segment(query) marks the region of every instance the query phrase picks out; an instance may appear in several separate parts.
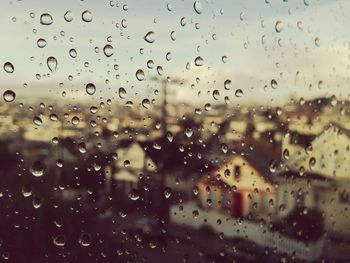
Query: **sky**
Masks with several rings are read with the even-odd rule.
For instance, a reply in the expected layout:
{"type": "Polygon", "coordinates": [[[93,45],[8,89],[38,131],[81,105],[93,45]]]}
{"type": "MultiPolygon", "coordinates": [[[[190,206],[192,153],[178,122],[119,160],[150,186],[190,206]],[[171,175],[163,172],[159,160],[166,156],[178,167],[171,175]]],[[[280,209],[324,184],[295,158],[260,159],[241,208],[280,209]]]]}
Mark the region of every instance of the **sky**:
{"type": "Polygon", "coordinates": [[[10,61],[15,69],[12,74],[0,69],[0,91],[15,90],[17,98],[38,97],[48,97],[70,100],[111,100],[124,103],[128,100],[139,102],[146,98],[161,102],[161,93],[155,92],[160,88],[159,83],[152,80],[153,76],[182,80],[183,84],[168,84],[171,101],[199,104],[225,102],[225,96],[233,103],[255,102],[265,104],[276,104],[288,101],[291,97],[300,98],[335,95],[342,99],[349,99],[350,89],[350,17],[346,12],[350,7],[349,0],[197,0],[202,8],[194,9],[194,0],[141,0],[137,1],[69,0],[3,0],[0,4],[0,65],[10,61]],[[57,59],[57,69],[52,73],[46,63],[49,56],[57,59]],[[53,20],[51,25],[40,24],[40,16],[46,13],[50,14],[53,20]],[[85,85],[90,82],[96,85],[96,94],[88,95],[85,90],[85,85]],[[81,15],[85,10],[89,10],[93,17],[91,22],[84,22],[81,15]],[[108,44],[113,46],[114,54],[108,58],[102,48],[108,44]],[[148,43],[143,37],[150,31],[154,32],[154,43],[148,43]],[[142,69],[146,75],[143,81],[138,81],[135,74],[138,69],[142,69]],[[67,22],[63,17],[68,10],[73,13],[73,21],[67,22]],[[121,86],[128,92],[122,100],[117,94],[121,86]],[[46,46],[40,49],[36,42],[41,38],[46,40],[46,46]],[[204,61],[200,67],[193,61],[200,56],[204,61]],[[76,58],[70,57],[69,50],[74,48],[77,52],[76,58]],[[230,80],[231,84],[228,90],[223,87],[226,80],[230,80]],[[146,63],[153,59],[154,67],[149,69],[146,63]],[[276,80],[277,86],[271,87],[271,80],[276,80]],[[280,25],[279,32],[275,31],[278,20],[280,25]],[[213,96],[214,90],[218,90],[219,95],[213,96]],[[242,90],[241,95],[237,97],[237,90],[242,90]],[[185,25],[179,23],[183,17],[185,25]],[[157,65],[163,69],[158,73],[157,65]],[[223,56],[228,57],[223,63],[223,56]],[[63,99],[62,92],[67,93],[63,99]]]}

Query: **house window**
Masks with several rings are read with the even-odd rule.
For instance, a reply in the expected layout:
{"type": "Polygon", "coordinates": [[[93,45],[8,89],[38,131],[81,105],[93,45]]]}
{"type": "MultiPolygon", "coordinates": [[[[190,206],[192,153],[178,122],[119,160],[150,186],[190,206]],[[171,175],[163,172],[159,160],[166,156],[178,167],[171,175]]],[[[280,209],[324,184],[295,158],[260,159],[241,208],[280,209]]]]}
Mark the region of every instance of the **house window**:
{"type": "Polygon", "coordinates": [[[239,180],[241,175],[241,169],[240,169],[241,167],[237,165],[235,165],[234,168],[234,176],[235,180],[239,180]]]}

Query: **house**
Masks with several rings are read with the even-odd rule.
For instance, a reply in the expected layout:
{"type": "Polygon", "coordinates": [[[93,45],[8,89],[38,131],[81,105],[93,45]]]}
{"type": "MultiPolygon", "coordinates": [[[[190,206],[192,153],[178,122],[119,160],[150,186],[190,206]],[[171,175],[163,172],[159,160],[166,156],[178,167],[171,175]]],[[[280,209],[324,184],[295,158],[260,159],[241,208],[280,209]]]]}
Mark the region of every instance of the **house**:
{"type": "Polygon", "coordinates": [[[321,211],[323,215],[325,229],[330,235],[342,238],[348,238],[350,233],[350,212],[349,208],[350,202],[350,154],[350,132],[340,128],[335,125],[331,125],[312,140],[306,150],[298,151],[283,163],[276,179],[278,182],[278,191],[276,200],[278,208],[278,215],[282,218],[287,216],[293,212],[297,208],[307,208],[321,211]]]}
{"type": "Polygon", "coordinates": [[[236,154],[229,158],[212,171],[209,175],[203,177],[198,181],[199,195],[199,205],[205,208],[218,210],[236,217],[247,217],[254,219],[267,218],[275,212],[275,189],[269,166],[271,160],[257,144],[253,142],[245,147],[246,150],[236,154]]]}

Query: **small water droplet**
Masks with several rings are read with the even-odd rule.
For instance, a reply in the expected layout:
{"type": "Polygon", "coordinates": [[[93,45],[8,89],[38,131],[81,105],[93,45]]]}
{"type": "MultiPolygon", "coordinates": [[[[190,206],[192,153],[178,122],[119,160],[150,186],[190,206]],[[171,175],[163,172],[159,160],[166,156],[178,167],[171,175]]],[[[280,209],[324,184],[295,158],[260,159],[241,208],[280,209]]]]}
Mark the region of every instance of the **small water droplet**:
{"type": "Polygon", "coordinates": [[[119,97],[122,99],[124,99],[125,98],[127,93],[126,94],[126,90],[122,87],[120,87],[118,93],[119,93],[119,97]]]}
{"type": "Polygon", "coordinates": [[[277,33],[280,33],[283,29],[283,22],[281,21],[277,21],[275,24],[275,29],[277,33]]]}
{"type": "Polygon", "coordinates": [[[166,189],[165,187],[164,194],[165,198],[168,198],[166,199],[170,198],[171,194],[172,196],[172,192],[171,188],[167,187],[166,189]]]}
{"type": "Polygon", "coordinates": [[[136,72],[136,76],[137,80],[142,81],[145,79],[145,75],[143,70],[142,69],[138,69],[136,72]]]}
{"type": "Polygon", "coordinates": [[[73,12],[69,10],[65,12],[64,17],[65,21],[69,22],[73,21],[74,15],[73,17],[73,12]]]}
{"type": "Polygon", "coordinates": [[[150,107],[150,103],[149,99],[146,98],[142,100],[142,106],[147,109],[150,107]]]}
{"type": "Polygon", "coordinates": [[[43,123],[41,118],[37,116],[36,115],[33,119],[33,123],[38,126],[41,126],[42,124],[43,123]]]}
{"type": "Polygon", "coordinates": [[[203,66],[204,65],[204,61],[202,57],[200,56],[199,56],[195,58],[195,62],[194,60],[196,66],[203,66]]]}
{"type": "Polygon", "coordinates": [[[316,37],[314,41],[316,46],[319,47],[320,45],[320,41],[319,37],[316,37]]]}
{"type": "Polygon", "coordinates": [[[315,157],[311,157],[309,160],[309,166],[311,170],[315,167],[316,163],[316,158],[315,157]]]}
{"type": "Polygon", "coordinates": [[[62,234],[58,235],[54,238],[54,240],[53,241],[54,245],[62,247],[63,246],[65,246],[66,241],[66,237],[62,234]]]}
{"type": "Polygon", "coordinates": [[[277,89],[278,88],[278,84],[276,80],[274,79],[272,79],[270,85],[271,83],[271,87],[274,89],[277,89]]]}
{"type": "Polygon", "coordinates": [[[239,98],[242,97],[243,97],[244,94],[242,89],[237,89],[235,92],[235,96],[239,98]]]}
{"type": "Polygon", "coordinates": [[[201,14],[202,12],[202,6],[201,2],[196,0],[194,3],[194,7],[193,5],[195,11],[196,11],[197,14],[201,14]]]}
{"type": "Polygon", "coordinates": [[[91,235],[87,233],[82,233],[79,238],[79,244],[84,247],[87,247],[91,245],[92,239],[91,235]]]}
{"type": "Polygon", "coordinates": [[[112,45],[108,44],[104,46],[103,51],[106,57],[111,57],[114,53],[114,49],[112,45]]]}
{"type": "Polygon", "coordinates": [[[30,169],[31,174],[35,176],[36,177],[40,177],[44,174],[46,170],[46,166],[43,162],[39,161],[35,161],[32,165],[30,169]]]}
{"type": "Polygon", "coordinates": [[[86,144],[83,142],[82,142],[78,144],[78,149],[80,153],[86,153],[87,149],[86,148],[86,144]]]}
{"type": "Polygon", "coordinates": [[[186,128],[185,130],[185,134],[187,138],[190,138],[193,134],[193,130],[190,128],[186,128]]]}
{"type": "Polygon", "coordinates": [[[88,83],[86,86],[86,93],[89,95],[93,95],[96,91],[96,86],[92,83],[88,83]]]}
{"type": "Polygon", "coordinates": [[[73,48],[69,50],[69,54],[71,58],[76,58],[77,57],[77,53],[76,49],[73,48]]]}
{"type": "Polygon", "coordinates": [[[41,15],[40,19],[40,23],[43,25],[51,25],[53,23],[53,19],[51,15],[47,13],[45,13],[41,15]]]}
{"type": "Polygon", "coordinates": [[[138,191],[134,189],[132,190],[131,191],[128,196],[129,198],[130,199],[134,201],[138,200],[140,197],[140,195],[138,191]]]}
{"type": "Polygon", "coordinates": [[[77,125],[81,122],[80,121],[79,117],[75,116],[72,118],[72,123],[73,125],[77,125]]]}
{"type": "Polygon", "coordinates": [[[48,57],[47,60],[47,65],[50,71],[53,73],[57,70],[57,59],[54,57],[48,57]]]}
{"type": "Polygon", "coordinates": [[[183,28],[185,26],[187,22],[185,17],[182,17],[180,21],[180,24],[183,28]]]}
{"type": "Polygon", "coordinates": [[[14,67],[12,63],[8,62],[5,62],[3,67],[6,73],[13,73],[14,71],[14,67]]]}
{"type": "Polygon", "coordinates": [[[92,22],[93,18],[93,17],[92,13],[88,10],[86,10],[82,13],[82,17],[81,15],[83,21],[86,22],[92,22]]]}
{"type": "Polygon", "coordinates": [[[16,97],[16,93],[14,91],[10,90],[6,90],[3,94],[3,98],[5,102],[10,102],[14,101],[16,97]]]}
{"type": "Polygon", "coordinates": [[[219,90],[215,89],[212,94],[213,98],[216,100],[218,100],[220,98],[220,94],[219,90]]]}
{"type": "Polygon", "coordinates": [[[224,86],[224,87],[226,90],[230,90],[231,88],[231,80],[227,79],[226,81],[225,79],[224,86]]]}
{"type": "Polygon", "coordinates": [[[144,40],[149,43],[154,43],[155,41],[155,33],[152,31],[150,31],[144,36],[144,40]]]}
{"type": "Polygon", "coordinates": [[[44,48],[47,44],[46,40],[42,38],[41,38],[37,40],[37,46],[40,48],[44,48]]]}
{"type": "Polygon", "coordinates": [[[168,131],[166,135],[167,138],[169,142],[172,142],[174,138],[173,134],[169,131],[168,131]]]}

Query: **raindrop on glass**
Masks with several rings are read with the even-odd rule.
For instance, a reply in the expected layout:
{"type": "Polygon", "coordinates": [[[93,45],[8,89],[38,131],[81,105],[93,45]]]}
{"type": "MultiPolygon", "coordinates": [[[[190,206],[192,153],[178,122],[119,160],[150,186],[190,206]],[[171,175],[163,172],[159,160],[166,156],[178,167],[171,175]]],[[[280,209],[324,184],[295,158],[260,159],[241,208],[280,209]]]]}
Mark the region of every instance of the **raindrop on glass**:
{"type": "Polygon", "coordinates": [[[47,13],[45,13],[41,15],[40,19],[40,23],[43,25],[51,25],[53,23],[53,19],[51,15],[47,13]]]}
{"type": "Polygon", "coordinates": [[[196,66],[203,66],[204,65],[204,61],[202,57],[200,56],[199,56],[195,58],[195,62],[194,60],[196,66]]]}
{"type": "Polygon", "coordinates": [[[155,41],[155,33],[152,31],[150,31],[144,36],[144,40],[149,43],[154,43],[155,41]]]}
{"type": "Polygon", "coordinates": [[[68,10],[70,11],[67,11],[64,15],[64,17],[65,21],[69,22],[73,21],[73,15],[72,11],[68,10]]]}
{"type": "Polygon", "coordinates": [[[46,169],[46,165],[40,161],[35,161],[32,165],[30,169],[31,174],[35,176],[36,177],[40,177],[45,174],[46,169]]]}
{"type": "Polygon", "coordinates": [[[142,69],[138,69],[136,72],[136,76],[137,80],[142,81],[145,79],[145,75],[143,70],[142,69]]]}
{"type": "Polygon", "coordinates": [[[147,109],[150,107],[150,103],[149,99],[146,98],[142,100],[142,106],[147,109]]]}
{"type": "Polygon", "coordinates": [[[14,91],[10,90],[6,90],[3,94],[3,98],[5,102],[10,102],[14,101],[16,97],[16,93],[14,91]]]}
{"type": "Polygon", "coordinates": [[[41,38],[37,40],[37,46],[40,48],[44,48],[47,44],[46,40],[42,38],[41,38]]]}
{"type": "Polygon", "coordinates": [[[275,29],[277,33],[280,33],[282,31],[283,27],[283,22],[281,21],[277,21],[275,24],[275,29]]]}
{"type": "Polygon", "coordinates": [[[92,95],[96,92],[96,88],[94,84],[92,83],[88,83],[86,86],[86,92],[88,95],[92,95]]]}
{"type": "Polygon", "coordinates": [[[88,10],[87,10],[83,12],[81,18],[82,16],[82,20],[85,22],[91,22],[93,20],[93,16],[91,12],[88,10]]]}
{"type": "Polygon", "coordinates": [[[196,11],[197,14],[201,14],[202,12],[202,5],[200,1],[196,1],[194,2],[194,6],[193,6],[195,11],[196,11]]]}
{"type": "Polygon", "coordinates": [[[104,46],[103,51],[106,57],[110,57],[114,54],[114,50],[113,46],[112,46],[109,44],[108,44],[104,46]]]}
{"type": "Polygon", "coordinates": [[[8,62],[5,62],[3,67],[6,73],[13,73],[14,71],[14,67],[12,63],[8,62]]]}
{"type": "Polygon", "coordinates": [[[57,67],[57,59],[54,57],[48,57],[47,60],[47,65],[50,71],[53,73],[56,71],[57,67]]]}

